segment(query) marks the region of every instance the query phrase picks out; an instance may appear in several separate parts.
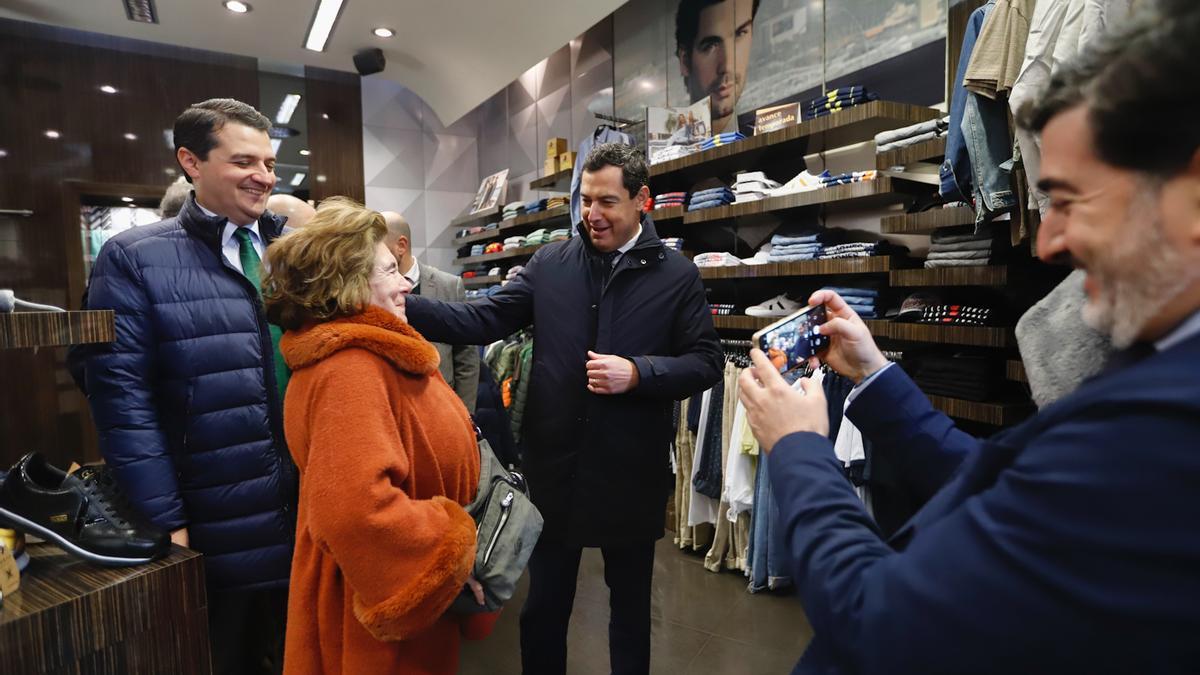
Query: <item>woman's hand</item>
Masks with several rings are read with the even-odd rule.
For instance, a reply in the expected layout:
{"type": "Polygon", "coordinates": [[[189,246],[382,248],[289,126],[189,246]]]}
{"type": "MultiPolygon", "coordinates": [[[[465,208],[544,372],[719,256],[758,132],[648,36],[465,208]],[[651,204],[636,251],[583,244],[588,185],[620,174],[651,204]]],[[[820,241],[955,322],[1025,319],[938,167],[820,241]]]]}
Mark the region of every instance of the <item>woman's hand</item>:
{"type": "Polygon", "coordinates": [[[838,373],[849,378],[857,384],[887,364],[887,360],[877,346],[865,323],[836,292],[828,290],[818,290],[809,298],[809,305],[825,305],[828,321],[818,327],[819,333],[830,338],[830,345],[821,358],[838,373]]]}
{"type": "Polygon", "coordinates": [[[485,605],[485,599],[482,586],[478,580],[472,575],[467,578],[467,585],[471,590],[478,605],[483,606],[485,605]]]}

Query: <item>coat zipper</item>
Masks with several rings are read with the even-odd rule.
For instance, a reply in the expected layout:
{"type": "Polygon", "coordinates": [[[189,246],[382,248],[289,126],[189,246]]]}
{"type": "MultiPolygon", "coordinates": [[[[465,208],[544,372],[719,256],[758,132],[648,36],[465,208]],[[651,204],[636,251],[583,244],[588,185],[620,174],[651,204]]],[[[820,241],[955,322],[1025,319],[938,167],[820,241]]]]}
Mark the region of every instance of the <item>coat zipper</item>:
{"type": "Polygon", "coordinates": [[[484,555],[483,566],[487,566],[494,549],[498,541],[499,537],[509,518],[514,497],[514,493],[510,490],[501,502],[501,514],[500,519],[487,548],[484,555]]]}

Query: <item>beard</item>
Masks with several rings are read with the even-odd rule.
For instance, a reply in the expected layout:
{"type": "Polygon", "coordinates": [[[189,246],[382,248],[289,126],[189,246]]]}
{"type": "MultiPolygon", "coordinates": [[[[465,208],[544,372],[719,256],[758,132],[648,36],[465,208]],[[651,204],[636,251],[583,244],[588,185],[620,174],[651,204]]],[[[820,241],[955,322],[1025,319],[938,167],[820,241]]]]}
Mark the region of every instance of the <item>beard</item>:
{"type": "Polygon", "coordinates": [[[1128,212],[1127,223],[1145,222],[1146,214],[1153,214],[1150,221],[1136,234],[1128,238],[1129,246],[1112,248],[1110,257],[1096,260],[1087,267],[1087,274],[1093,278],[1097,289],[1095,298],[1088,297],[1082,311],[1083,320],[1094,329],[1109,336],[1117,349],[1126,349],[1134,343],[1145,327],[1168,303],[1200,277],[1200,272],[1191,265],[1185,255],[1167,241],[1158,211],[1157,193],[1151,190],[1154,199],[1137,199],[1128,212]]]}

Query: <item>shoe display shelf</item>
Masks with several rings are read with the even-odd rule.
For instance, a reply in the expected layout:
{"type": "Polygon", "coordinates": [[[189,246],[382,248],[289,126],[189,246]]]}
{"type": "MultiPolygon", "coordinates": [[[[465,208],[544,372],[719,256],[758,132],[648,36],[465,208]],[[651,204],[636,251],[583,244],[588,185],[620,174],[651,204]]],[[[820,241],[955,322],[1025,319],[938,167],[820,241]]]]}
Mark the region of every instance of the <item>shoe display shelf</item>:
{"type": "MultiPolygon", "coordinates": [[[[25,549],[31,559],[20,575],[19,590],[0,600],[0,673],[76,673],[128,675],[167,673],[199,675],[211,672],[205,579],[201,554],[175,546],[165,558],[131,567],[104,567],[84,562],[56,546],[30,538],[25,549]]],[[[114,316],[112,311],[76,311],[72,312],[17,312],[0,314],[0,348],[32,348],[110,342],[114,335],[114,316]]]]}

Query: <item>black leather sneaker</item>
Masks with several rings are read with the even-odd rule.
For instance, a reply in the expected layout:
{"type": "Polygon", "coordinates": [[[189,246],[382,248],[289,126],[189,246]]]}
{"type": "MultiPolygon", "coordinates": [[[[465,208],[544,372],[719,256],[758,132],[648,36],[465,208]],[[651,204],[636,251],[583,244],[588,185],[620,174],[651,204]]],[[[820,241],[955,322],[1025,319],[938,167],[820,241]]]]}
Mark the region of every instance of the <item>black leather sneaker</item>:
{"type": "Polygon", "coordinates": [[[75,556],[99,565],[118,566],[142,564],[163,556],[170,548],[169,533],[143,519],[123,496],[110,473],[103,467],[87,466],[68,474],[52,466],[38,453],[30,453],[17,462],[0,484],[0,527],[7,527],[51,541],[75,556]]]}

